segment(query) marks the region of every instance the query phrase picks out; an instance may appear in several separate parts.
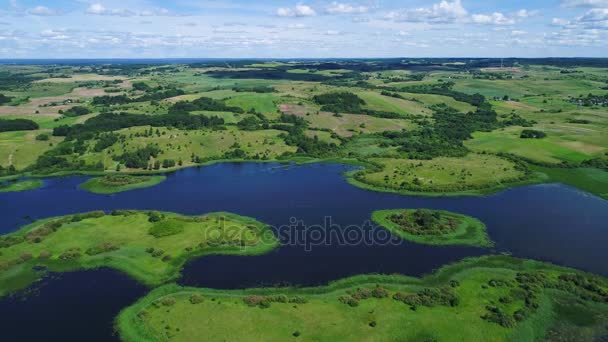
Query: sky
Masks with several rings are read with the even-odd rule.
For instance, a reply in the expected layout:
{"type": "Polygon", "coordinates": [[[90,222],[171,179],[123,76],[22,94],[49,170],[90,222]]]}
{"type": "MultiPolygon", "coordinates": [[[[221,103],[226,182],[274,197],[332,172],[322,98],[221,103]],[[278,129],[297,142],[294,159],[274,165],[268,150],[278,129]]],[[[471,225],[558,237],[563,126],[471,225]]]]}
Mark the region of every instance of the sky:
{"type": "Polygon", "coordinates": [[[47,1],[25,0],[0,0],[0,58],[324,58],[429,57],[608,57],[608,0],[473,1],[469,0],[352,0],[337,1],[189,0],[160,1],[156,0],[65,0],[47,1]]]}

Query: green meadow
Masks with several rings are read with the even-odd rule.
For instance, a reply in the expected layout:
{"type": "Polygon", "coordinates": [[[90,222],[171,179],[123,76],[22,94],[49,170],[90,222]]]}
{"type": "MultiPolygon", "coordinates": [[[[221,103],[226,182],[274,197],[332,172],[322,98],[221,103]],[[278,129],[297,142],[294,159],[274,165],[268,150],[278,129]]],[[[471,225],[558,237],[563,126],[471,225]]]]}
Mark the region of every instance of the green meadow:
{"type": "Polygon", "coordinates": [[[605,333],[602,323],[608,313],[608,303],[574,284],[575,279],[586,279],[605,290],[607,285],[605,279],[548,264],[502,256],[494,256],[469,259],[444,267],[435,273],[421,278],[381,275],[357,276],[334,282],[326,286],[310,288],[269,288],[238,290],[199,289],[169,285],[154,290],[136,303],[122,311],[116,321],[116,328],[124,341],[195,341],[203,331],[206,338],[214,340],[279,340],[332,341],[353,338],[369,341],[526,341],[543,340],[549,336],[566,334],[580,340],[598,337],[605,333]]]}
{"type": "Polygon", "coordinates": [[[267,253],[278,246],[278,241],[266,225],[253,219],[228,213],[211,213],[200,216],[184,216],[172,213],[119,210],[109,214],[99,211],[41,220],[28,225],[13,233],[0,236],[0,296],[27,286],[43,275],[35,269],[42,267],[56,272],[104,267],[110,267],[126,273],[137,280],[149,286],[156,286],[177,278],[184,263],[192,258],[213,254],[252,255],[267,253]]]}

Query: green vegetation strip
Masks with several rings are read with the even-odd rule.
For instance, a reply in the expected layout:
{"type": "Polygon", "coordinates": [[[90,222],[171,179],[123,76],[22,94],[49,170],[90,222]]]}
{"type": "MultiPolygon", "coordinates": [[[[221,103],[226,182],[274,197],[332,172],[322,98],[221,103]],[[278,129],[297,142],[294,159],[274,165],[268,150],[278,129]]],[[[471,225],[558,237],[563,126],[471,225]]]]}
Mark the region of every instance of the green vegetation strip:
{"type": "Polygon", "coordinates": [[[9,192],[15,192],[33,190],[42,187],[44,184],[42,180],[36,179],[31,180],[15,181],[9,181],[4,184],[0,184],[0,193],[9,192]]]}
{"type": "Polygon", "coordinates": [[[591,340],[605,333],[605,323],[608,316],[608,283],[606,279],[576,271],[543,263],[504,256],[490,256],[469,259],[444,267],[434,274],[421,278],[392,275],[362,275],[334,282],[327,286],[311,288],[269,288],[233,290],[200,289],[167,285],[154,290],[134,304],[121,312],[116,321],[116,328],[124,341],[263,340],[311,340],[326,341],[343,340],[345,335],[358,340],[391,341],[523,341],[543,340],[547,336],[566,334],[576,340],[591,340]]]}
{"type": "Polygon", "coordinates": [[[372,220],[397,235],[407,240],[419,243],[433,245],[467,245],[481,247],[489,247],[493,245],[487,234],[486,227],[482,222],[472,217],[446,211],[422,209],[395,209],[391,210],[380,210],[372,212],[372,220]]]}
{"type": "Polygon", "coordinates": [[[41,220],[24,227],[17,232],[0,237],[0,296],[28,286],[43,274],[35,270],[42,268],[57,272],[104,267],[110,267],[124,272],[146,285],[155,286],[177,278],[184,263],[189,259],[209,254],[255,255],[269,252],[278,246],[278,241],[268,226],[253,219],[223,212],[190,217],[172,213],[119,210],[109,214],[99,211],[41,220]]]}
{"type": "Polygon", "coordinates": [[[141,176],[119,175],[109,175],[109,176],[93,178],[80,185],[81,188],[94,193],[101,194],[109,194],[121,192],[154,186],[160,183],[167,178],[164,176],[141,176]]]}

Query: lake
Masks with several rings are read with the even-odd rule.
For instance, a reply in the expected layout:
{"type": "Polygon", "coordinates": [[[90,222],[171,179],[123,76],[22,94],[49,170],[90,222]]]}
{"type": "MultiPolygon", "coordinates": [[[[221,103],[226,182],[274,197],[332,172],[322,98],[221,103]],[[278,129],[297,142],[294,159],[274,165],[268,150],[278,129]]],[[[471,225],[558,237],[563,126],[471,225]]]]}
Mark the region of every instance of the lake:
{"type": "MultiPolygon", "coordinates": [[[[0,215],[4,218],[0,233],[7,234],[36,219],[94,210],[141,209],[169,211],[192,215],[216,211],[227,211],[255,218],[272,226],[284,244],[278,249],[263,256],[208,256],[187,263],[179,283],[190,286],[233,288],[272,285],[317,285],[352,275],[366,273],[396,273],[418,276],[465,257],[496,253],[509,253],[515,256],[550,262],[608,276],[608,201],[561,184],[524,186],[481,197],[419,197],[367,191],[349,185],[341,174],[352,167],[336,164],[285,165],[274,163],[223,163],[200,168],[190,168],[167,174],[167,180],[154,187],[110,195],[91,194],[77,187],[90,177],[76,176],[46,179],[44,187],[32,191],[0,194],[0,215]],[[388,232],[369,223],[371,211],[391,208],[427,208],[448,210],[476,217],[487,225],[490,238],[497,244],[490,249],[466,247],[444,247],[421,245],[393,238],[388,232]]],[[[112,338],[112,320],[119,310],[143,295],[147,289],[119,272],[103,269],[50,276],[29,290],[0,301],[0,315],[3,321],[3,333],[15,340],[38,340],[44,336],[64,340],[107,340],[112,338]]]]}

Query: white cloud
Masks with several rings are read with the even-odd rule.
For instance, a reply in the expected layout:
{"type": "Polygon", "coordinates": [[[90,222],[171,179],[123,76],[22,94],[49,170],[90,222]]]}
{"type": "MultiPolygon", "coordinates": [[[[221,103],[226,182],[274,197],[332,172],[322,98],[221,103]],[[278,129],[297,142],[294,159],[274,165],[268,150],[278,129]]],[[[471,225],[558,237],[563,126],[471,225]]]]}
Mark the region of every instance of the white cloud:
{"type": "Polygon", "coordinates": [[[511,30],[511,35],[514,36],[520,36],[528,34],[528,32],[527,31],[517,30],[513,30],[512,32],[511,30]]]}
{"type": "Polygon", "coordinates": [[[86,11],[87,13],[92,14],[101,15],[106,13],[107,11],[107,10],[102,4],[96,3],[95,4],[91,4],[86,11]]]}
{"type": "Polygon", "coordinates": [[[579,18],[580,21],[587,22],[589,22],[608,21],[608,8],[601,8],[596,9],[592,9],[579,18]]]}
{"type": "Polygon", "coordinates": [[[164,8],[151,9],[147,9],[136,12],[126,9],[115,8],[111,9],[107,8],[100,3],[93,3],[84,11],[88,14],[95,15],[122,16],[122,17],[139,16],[145,17],[156,16],[173,16],[173,14],[168,10],[164,8]]]}
{"type": "Polygon", "coordinates": [[[332,36],[336,35],[340,35],[341,33],[340,31],[332,30],[327,30],[325,33],[325,35],[329,35],[332,36]]]}
{"type": "Polygon", "coordinates": [[[522,10],[517,11],[515,15],[520,18],[527,18],[533,16],[534,16],[539,12],[535,11],[531,11],[524,9],[520,9],[522,10]]]}
{"type": "Polygon", "coordinates": [[[468,13],[462,5],[461,0],[455,0],[451,2],[444,0],[439,3],[434,4],[430,7],[422,7],[414,9],[405,9],[407,10],[389,12],[384,18],[398,22],[424,22],[433,24],[434,23],[451,23],[465,18],[468,13]]]}
{"type": "Polygon", "coordinates": [[[65,31],[61,30],[44,30],[39,34],[43,37],[53,40],[65,40],[70,38],[66,33],[65,31]]]}
{"type": "Polygon", "coordinates": [[[582,7],[603,8],[608,8],[608,0],[565,0],[563,1],[562,2],[562,6],[571,8],[574,7],[582,7]]]}
{"type": "Polygon", "coordinates": [[[479,14],[475,14],[470,17],[473,23],[485,25],[511,25],[516,22],[511,18],[510,18],[499,12],[495,12],[490,15],[479,14]]]}
{"type": "Polygon", "coordinates": [[[276,12],[277,16],[284,17],[307,17],[314,16],[317,14],[315,10],[309,6],[301,4],[297,4],[294,8],[278,8],[276,12]]]}
{"type": "Polygon", "coordinates": [[[26,14],[27,13],[31,15],[42,16],[51,16],[57,15],[61,14],[57,11],[53,9],[51,9],[45,6],[36,6],[36,7],[26,10],[26,14]]]}
{"type": "Polygon", "coordinates": [[[365,6],[361,6],[353,5],[346,3],[333,2],[326,8],[326,12],[330,14],[353,14],[357,13],[359,14],[368,12],[369,8],[365,6]]]}

